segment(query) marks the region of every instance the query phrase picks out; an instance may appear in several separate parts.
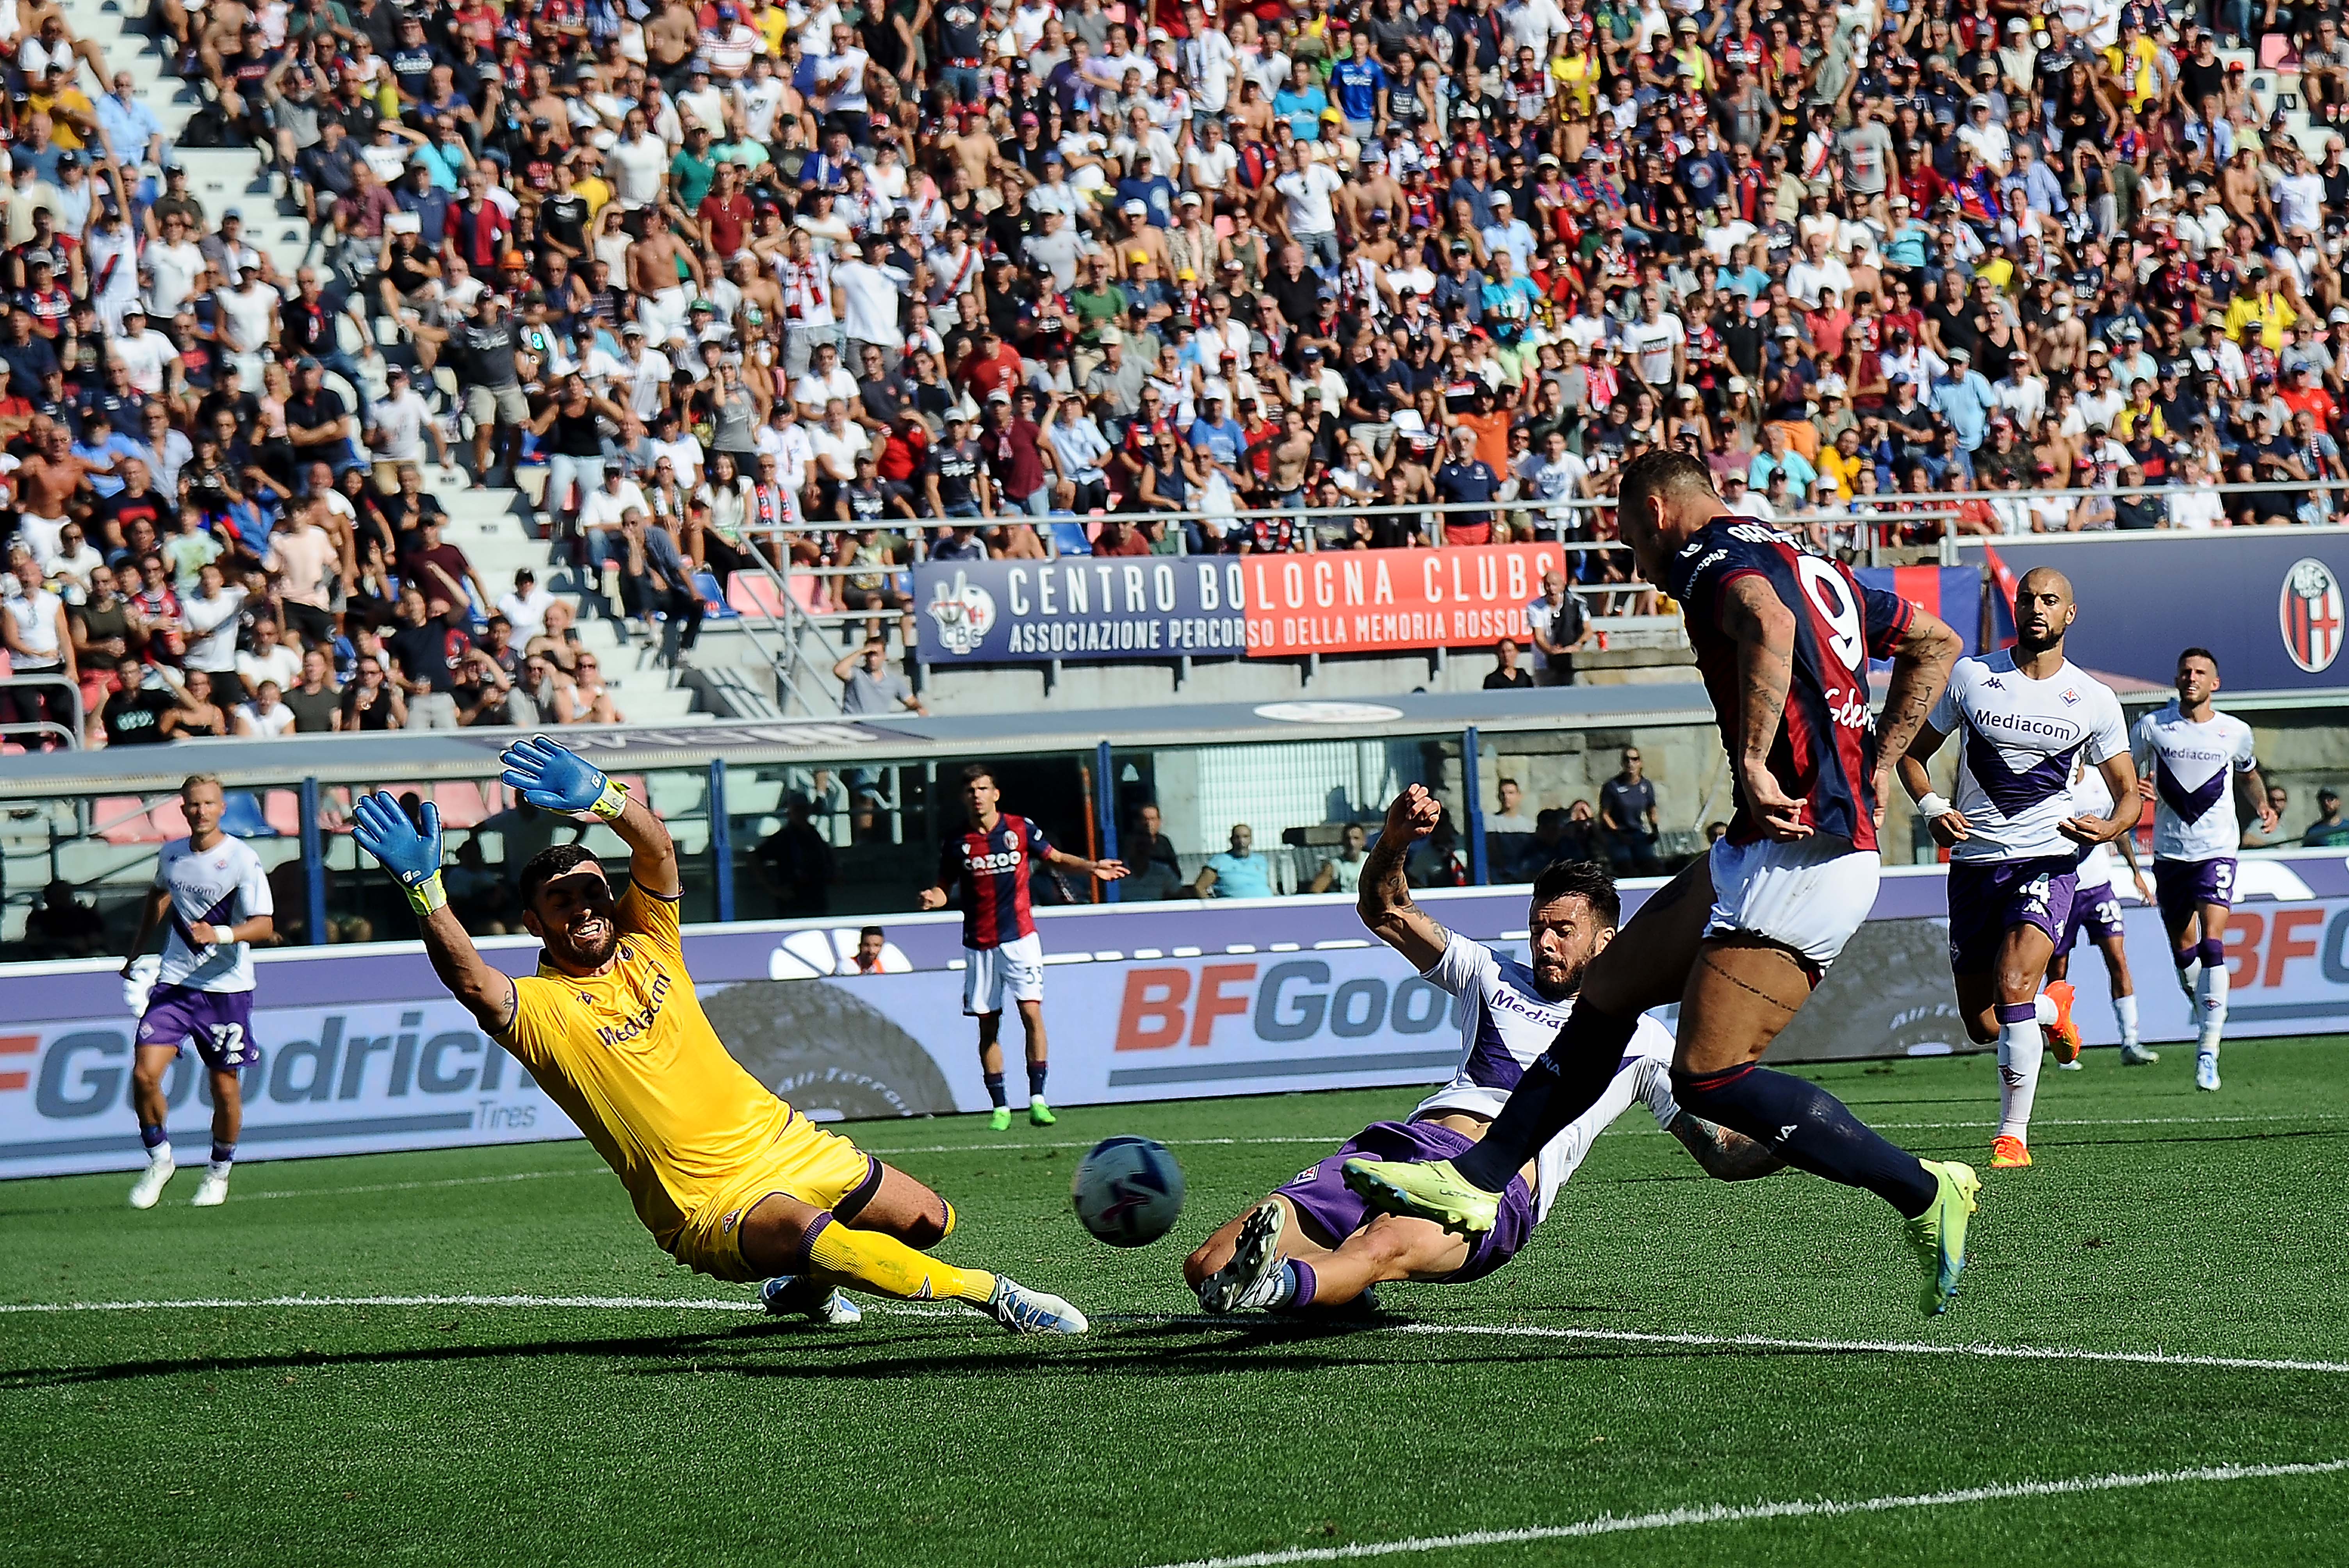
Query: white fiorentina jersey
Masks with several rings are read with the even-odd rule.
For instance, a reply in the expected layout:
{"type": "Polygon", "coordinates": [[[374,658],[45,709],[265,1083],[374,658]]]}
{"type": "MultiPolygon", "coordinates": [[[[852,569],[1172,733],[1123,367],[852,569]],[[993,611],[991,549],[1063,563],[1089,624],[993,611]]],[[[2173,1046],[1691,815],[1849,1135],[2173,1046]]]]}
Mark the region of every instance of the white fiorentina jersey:
{"type": "Polygon", "coordinates": [[[2186,720],[2174,700],[2138,719],[2133,747],[2138,772],[2155,784],[2155,857],[2160,860],[2198,861],[2233,856],[2240,844],[2232,776],[2257,768],[2252,731],[2243,720],[2214,710],[2211,718],[2199,723],[2186,720]]]}
{"type": "MultiPolygon", "coordinates": [[[[1442,959],[1421,977],[1461,999],[1463,1059],[1453,1081],[1420,1103],[1413,1115],[1422,1119],[1454,1110],[1495,1118],[1527,1067],[1551,1046],[1570,1013],[1573,1001],[1552,1002],[1540,995],[1531,968],[1472,940],[1453,933],[1442,959]]],[[[1641,1017],[1606,1092],[1588,1110],[1546,1145],[1537,1157],[1533,1195],[1536,1223],[1547,1216],[1557,1189],[1581,1162],[1599,1135],[1636,1100],[1645,1100],[1660,1128],[1668,1127],[1680,1109],[1671,1095],[1670,1070],[1674,1044],[1671,1035],[1651,1016],[1641,1017]]]]}
{"type": "Polygon", "coordinates": [[[2071,784],[2075,759],[2093,768],[2127,750],[2127,730],[2119,703],[2110,689],[2065,661],[2051,677],[2034,681],[2019,673],[2011,651],[1961,659],[1927,721],[1935,731],[1958,738],[1961,746],[1954,805],[1967,821],[1969,836],[1951,850],[1953,861],[1985,862],[2074,856],[2078,847],[2056,830],[2073,812],[2071,784]]]}
{"type": "Polygon", "coordinates": [[[189,927],[197,923],[229,925],[274,912],[272,894],[259,856],[241,840],[224,836],[208,851],[194,851],[188,838],[170,841],[160,852],[154,887],[169,889],[168,932],[158,978],[159,984],[225,993],[254,990],[255,985],[249,944],[236,942],[195,947],[188,939],[189,927]]]}
{"type": "MultiPolygon", "coordinates": [[[[2098,769],[2081,762],[2071,789],[2071,816],[2105,818],[2110,814],[2115,802],[2098,769]]],[[[2084,891],[2111,887],[2114,875],[2111,851],[2107,845],[2098,844],[2081,856],[2076,875],[2077,887],[2084,891]]]]}

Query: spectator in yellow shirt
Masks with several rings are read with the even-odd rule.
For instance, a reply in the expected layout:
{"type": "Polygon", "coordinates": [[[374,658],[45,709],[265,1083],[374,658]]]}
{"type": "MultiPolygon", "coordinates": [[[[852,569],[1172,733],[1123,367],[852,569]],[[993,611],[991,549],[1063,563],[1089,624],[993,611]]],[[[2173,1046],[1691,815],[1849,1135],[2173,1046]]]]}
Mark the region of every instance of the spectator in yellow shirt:
{"type": "Polygon", "coordinates": [[[2254,290],[2247,294],[2238,294],[2229,305],[2224,323],[2227,335],[2240,344],[2246,342],[2245,329],[2257,325],[2260,343],[2271,351],[2281,351],[2285,331],[2299,320],[2299,313],[2278,290],[2276,275],[2271,270],[2259,274],[2254,290]]]}

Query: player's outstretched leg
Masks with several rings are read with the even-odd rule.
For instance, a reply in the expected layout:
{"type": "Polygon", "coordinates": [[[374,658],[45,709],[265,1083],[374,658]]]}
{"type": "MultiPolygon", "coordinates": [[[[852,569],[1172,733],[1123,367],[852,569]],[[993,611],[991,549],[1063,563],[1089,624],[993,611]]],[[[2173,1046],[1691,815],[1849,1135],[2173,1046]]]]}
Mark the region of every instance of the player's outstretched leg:
{"type": "Polygon", "coordinates": [[[740,1249],[744,1262],[759,1274],[806,1276],[816,1289],[854,1288],[906,1301],[958,1300],[984,1310],[1014,1333],[1083,1334],[1090,1326],[1083,1314],[1065,1301],[985,1270],[957,1268],[917,1251],[943,1240],[955,1227],[954,1211],[946,1200],[899,1171],[882,1165],[882,1180],[866,1202],[845,1218],[775,1191],[753,1206],[741,1222],[740,1249]]]}
{"type": "Polygon", "coordinates": [[[1699,859],[1648,900],[1612,942],[1589,961],[1575,1006],[1556,1042],[1527,1068],[1498,1116],[1477,1144],[1454,1160],[1425,1162],[1349,1160],[1342,1169],[1346,1184],[1376,1209],[1428,1221],[1462,1234],[1484,1233],[1495,1224],[1501,1196],[1519,1170],[1562,1130],[1596,1103],[1611,1082],[1642,1012],[1681,999],[1683,981],[1697,959],[1713,894],[1708,861],[1699,859]]]}
{"type": "Polygon", "coordinates": [[[1787,947],[1764,938],[1740,934],[1707,941],[1683,995],[1672,1081],[1675,1098],[1685,1110],[1750,1137],[1789,1164],[1829,1180],[1874,1191],[1907,1220],[1909,1239],[1925,1270],[1922,1306],[1930,1315],[1945,1311],[1963,1267],[1965,1238],[1979,1183],[1965,1165],[1920,1161],[1866,1126],[1836,1098],[1816,1083],[1756,1066],[1758,1057],[1809,995],[1812,976],[1801,958],[1787,947]]]}
{"type": "Polygon", "coordinates": [[[1304,1232],[1294,1200],[1277,1192],[1246,1214],[1222,1227],[1185,1261],[1185,1278],[1211,1315],[1256,1310],[1332,1312],[1377,1308],[1376,1285],[1390,1281],[1449,1279],[1467,1264],[1473,1249],[1466,1241],[1425,1220],[1376,1213],[1332,1248],[1320,1245],[1304,1232]]]}
{"type": "MultiPolygon", "coordinates": [[[[2196,1087],[2199,1089],[2215,1091],[2221,1088],[2217,1063],[2228,1011],[2230,975],[2222,936],[2205,935],[2197,946],[2199,970],[2196,986],[2197,1026],[2196,1087]]],[[[2207,912],[2203,930],[2209,931],[2213,923],[2207,912]]]]}

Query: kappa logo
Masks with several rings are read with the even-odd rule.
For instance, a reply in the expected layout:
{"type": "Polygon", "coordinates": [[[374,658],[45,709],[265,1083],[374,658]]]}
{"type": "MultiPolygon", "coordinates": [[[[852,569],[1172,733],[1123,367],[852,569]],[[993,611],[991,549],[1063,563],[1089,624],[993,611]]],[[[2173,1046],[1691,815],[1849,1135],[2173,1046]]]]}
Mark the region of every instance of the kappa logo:
{"type": "Polygon", "coordinates": [[[2301,670],[2313,674],[2325,671],[2334,661],[2342,647],[2344,619],[2344,595],[2334,573],[2323,562],[2313,558],[2301,558],[2287,571],[2279,597],[2279,627],[2287,652],[2301,670]]]}
{"type": "Polygon", "coordinates": [[[997,621],[997,609],[990,593],[968,581],[966,573],[957,570],[951,584],[940,583],[926,610],[936,624],[940,645],[957,655],[967,655],[977,651],[997,621]]]}
{"type": "Polygon", "coordinates": [[[1998,677],[1992,676],[1984,681],[1984,689],[1993,691],[2003,691],[2004,687],[2002,683],[1998,677]]]}

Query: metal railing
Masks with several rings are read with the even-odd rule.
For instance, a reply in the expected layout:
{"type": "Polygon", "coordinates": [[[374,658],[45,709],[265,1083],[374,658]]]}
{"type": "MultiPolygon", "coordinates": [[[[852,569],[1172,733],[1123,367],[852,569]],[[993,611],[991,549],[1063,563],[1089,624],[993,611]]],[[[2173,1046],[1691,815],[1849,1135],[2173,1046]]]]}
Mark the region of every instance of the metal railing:
{"type": "Polygon", "coordinates": [[[69,750],[83,748],[86,717],[80,685],[60,674],[16,673],[0,677],[0,695],[36,687],[55,686],[65,689],[71,715],[71,728],[47,718],[0,724],[0,738],[61,738],[69,750]]]}

